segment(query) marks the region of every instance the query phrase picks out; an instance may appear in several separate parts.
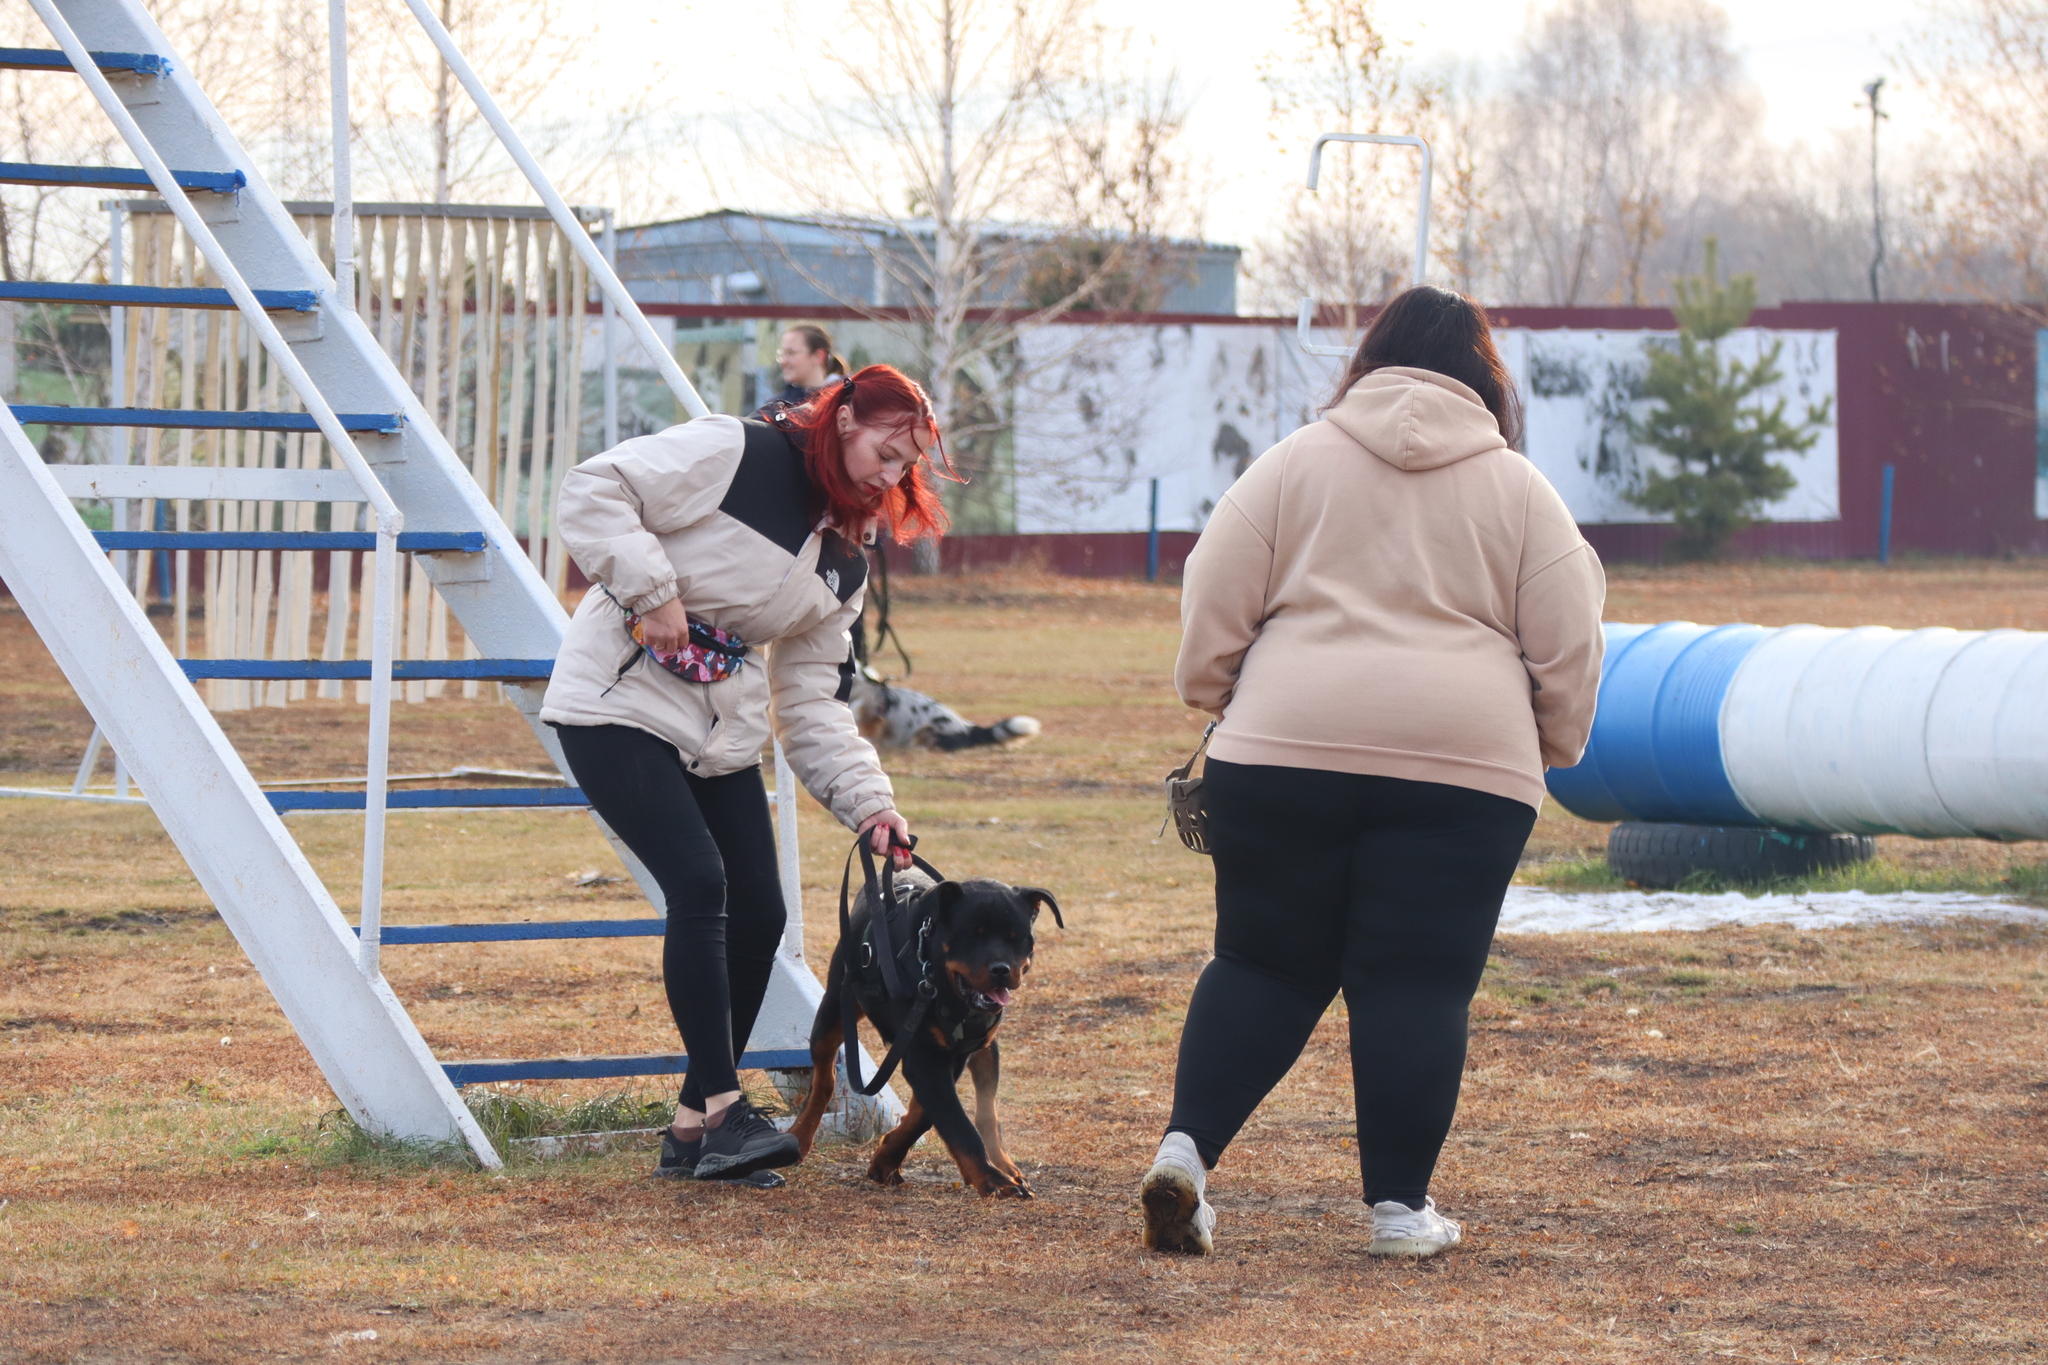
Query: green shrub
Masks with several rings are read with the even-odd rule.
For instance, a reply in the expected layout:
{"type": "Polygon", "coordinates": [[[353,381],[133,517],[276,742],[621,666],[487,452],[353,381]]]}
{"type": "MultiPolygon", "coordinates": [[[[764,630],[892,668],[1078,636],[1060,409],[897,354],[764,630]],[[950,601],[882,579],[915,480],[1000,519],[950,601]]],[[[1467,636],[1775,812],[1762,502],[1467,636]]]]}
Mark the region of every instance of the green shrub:
{"type": "Polygon", "coordinates": [[[1709,237],[1703,274],[1674,281],[1674,311],[1681,330],[1675,345],[1652,349],[1642,392],[1654,405],[1647,418],[1629,420],[1633,440],[1672,457],[1677,471],[1650,470],[1626,496],[1638,507],[1670,514],[1679,532],[1669,548],[1676,558],[1717,558],[1733,535],[1751,523],[1763,505],[1783,499],[1796,485],[1792,473],[1770,455],[1811,450],[1829,419],[1832,398],[1807,407],[1803,420],[1787,420],[1784,398],[1766,406],[1760,395],[1781,381],[1782,342],[1766,345],[1752,365],[1724,357],[1718,346],[1727,335],[1747,322],[1756,305],[1756,277],[1747,275],[1720,281],[1717,242],[1709,237]]]}

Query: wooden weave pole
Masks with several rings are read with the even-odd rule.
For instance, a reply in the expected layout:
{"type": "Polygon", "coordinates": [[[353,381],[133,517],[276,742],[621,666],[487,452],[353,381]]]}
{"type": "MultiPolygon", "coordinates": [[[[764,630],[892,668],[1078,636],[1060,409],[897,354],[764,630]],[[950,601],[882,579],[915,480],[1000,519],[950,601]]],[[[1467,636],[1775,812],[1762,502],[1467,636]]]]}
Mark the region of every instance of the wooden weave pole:
{"type": "MultiPolygon", "coordinates": [[[[523,213],[383,205],[387,212],[357,214],[357,310],[490,500],[523,541],[530,560],[558,593],[564,591],[571,561],[554,522],[562,483],[581,453],[588,270],[553,223],[523,213]]],[[[368,657],[370,623],[363,619],[358,552],[326,552],[324,601],[315,593],[314,552],[176,551],[168,565],[172,644],[177,655],[284,659],[368,657]]],[[[302,411],[238,314],[222,311],[131,307],[123,311],[126,391],[138,405],[224,410],[302,411]]],[[[131,437],[139,462],[243,468],[333,469],[337,463],[323,438],[299,433],[142,430],[131,437]]],[[[134,500],[123,526],[153,527],[159,517],[182,530],[356,530],[358,505],[181,500],[160,513],[148,500],[134,500]]],[[[219,286],[173,217],[139,209],[122,220],[130,244],[123,272],[133,284],[219,286]]],[[[417,561],[406,561],[395,633],[402,656],[429,659],[478,656],[417,561]]],[[[222,711],[350,695],[338,682],[208,680],[208,704],[222,711]]],[[[333,259],[330,215],[301,206],[294,218],[323,262],[333,259]]],[[[139,593],[160,579],[154,557],[140,554],[128,562],[139,593]]],[[[443,681],[406,684],[400,693],[411,703],[453,693],[443,681]]],[[[480,684],[464,682],[462,696],[481,696],[480,684]]]]}
{"type": "Polygon", "coordinates": [[[498,503],[501,518],[516,531],[518,526],[517,512],[522,460],[526,380],[525,356],[528,329],[525,284],[531,247],[531,223],[524,219],[516,221],[512,275],[513,285],[509,301],[511,316],[511,347],[508,358],[510,393],[505,422],[505,444],[498,503]]]}
{"type": "Polygon", "coordinates": [[[550,230],[542,232],[536,245],[532,368],[531,439],[526,459],[525,516],[528,556],[537,570],[545,571],[544,557],[546,534],[544,492],[547,487],[552,432],[549,420],[549,398],[552,393],[550,369],[553,357],[550,341],[552,319],[547,289],[552,275],[555,234],[550,230]]]}

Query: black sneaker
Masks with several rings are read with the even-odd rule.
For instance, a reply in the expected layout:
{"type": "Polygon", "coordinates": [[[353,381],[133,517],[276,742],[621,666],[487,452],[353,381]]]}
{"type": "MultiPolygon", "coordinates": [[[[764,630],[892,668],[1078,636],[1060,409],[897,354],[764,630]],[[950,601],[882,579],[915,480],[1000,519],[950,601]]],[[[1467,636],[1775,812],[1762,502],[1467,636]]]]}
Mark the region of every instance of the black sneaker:
{"type": "MultiPolygon", "coordinates": [[[[702,1139],[680,1140],[669,1130],[664,1136],[660,1159],[654,1174],[658,1179],[691,1179],[696,1177],[696,1170],[702,1147],[702,1139]]],[[[779,1188],[786,1183],[784,1178],[770,1170],[762,1169],[738,1176],[716,1177],[720,1182],[760,1189],[779,1188]]]]}
{"type": "Polygon", "coordinates": [[[667,1179],[694,1179],[702,1145],[701,1139],[682,1140],[671,1129],[665,1131],[655,1177],[667,1179]]]}
{"type": "Polygon", "coordinates": [[[800,1156],[798,1141],[791,1135],[780,1131],[743,1096],[725,1110],[717,1127],[707,1125],[695,1169],[696,1180],[731,1179],[798,1163],[800,1156]]]}

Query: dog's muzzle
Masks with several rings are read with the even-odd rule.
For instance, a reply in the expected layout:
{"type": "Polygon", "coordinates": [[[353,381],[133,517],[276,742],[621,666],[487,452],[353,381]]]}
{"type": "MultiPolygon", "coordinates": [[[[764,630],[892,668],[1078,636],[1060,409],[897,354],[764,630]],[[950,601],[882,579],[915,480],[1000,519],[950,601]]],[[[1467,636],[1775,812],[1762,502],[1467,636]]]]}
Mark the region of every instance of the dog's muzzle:
{"type": "Polygon", "coordinates": [[[976,990],[956,971],[953,975],[954,986],[961,997],[973,1010],[988,1013],[1001,1012],[1011,1001],[1014,992],[1007,988],[999,988],[986,992],[976,990]]]}

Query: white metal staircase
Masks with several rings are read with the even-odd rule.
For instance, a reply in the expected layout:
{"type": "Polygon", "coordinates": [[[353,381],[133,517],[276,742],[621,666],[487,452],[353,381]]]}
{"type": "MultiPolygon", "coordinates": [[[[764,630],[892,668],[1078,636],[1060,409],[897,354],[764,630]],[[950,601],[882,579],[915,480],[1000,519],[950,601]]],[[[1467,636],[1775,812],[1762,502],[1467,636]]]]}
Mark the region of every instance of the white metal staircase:
{"type": "MultiPolygon", "coordinates": [[[[383,813],[389,807],[585,805],[575,787],[385,791],[392,678],[499,680],[559,770],[567,771],[551,732],[536,720],[544,684],[568,621],[562,608],[472,477],[147,13],[133,0],[29,0],[59,44],[59,51],[0,50],[0,66],[85,80],[142,169],[0,164],[0,182],[157,190],[177,215],[225,288],[171,289],[124,285],[4,284],[0,299],[172,308],[239,308],[306,407],[305,413],[13,407],[0,417],[0,572],[349,1111],[367,1130],[413,1140],[464,1141],[485,1165],[500,1161],[456,1090],[475,1081],[672,1075],[688,1065],[680,1054],[443,1062],[433,1056],[378,968],[383,945],[661,935],[663,919],[393,926],[381,924],[383,813]],[[108,550],[375,550],[373,656],[367,660],[174,659],[107,558],[108,550]],[[195,678],[367,679],[371,690],[368,779],[362,791],[263,792],[191,685],[195,678]],[[319,432],[345,464],[341,470],[139,466],[44,466],[21,423],[319,432]],[[69,500],[84,497],[236,498],[369,505],[374,531],[88,531],[69,500]],[[349,926],[279,816],[305,809],[365,810],[361,925],[349,926]],[[414,554],[484,658],[436,661],[391,659],[398,555],[414,554]]],[[[776,784],[792,930],[742,1066],[807,1069],[808,1029],[821,990],[801,959],[800,885],[794,885],[794,778],[779,760],[776,784]]],[[[707,409],[422,0],[406,0],[692,417],[707,409]]],[[[616,838],[612,843],[656,906],[660,890],[616,838]]]]}

